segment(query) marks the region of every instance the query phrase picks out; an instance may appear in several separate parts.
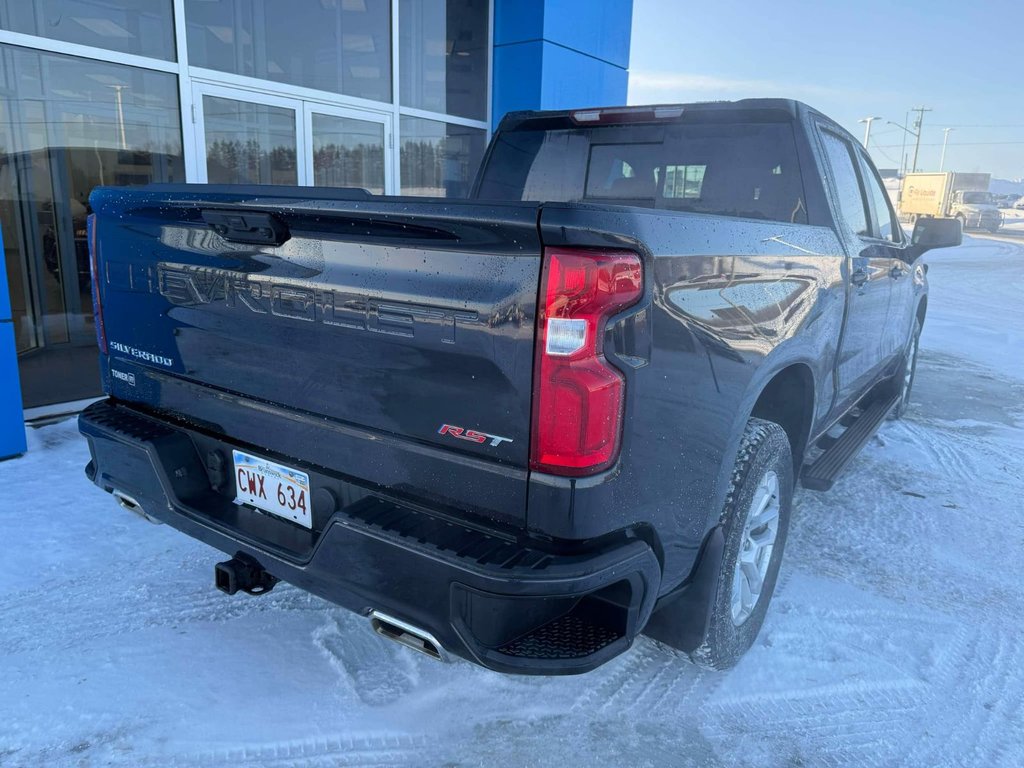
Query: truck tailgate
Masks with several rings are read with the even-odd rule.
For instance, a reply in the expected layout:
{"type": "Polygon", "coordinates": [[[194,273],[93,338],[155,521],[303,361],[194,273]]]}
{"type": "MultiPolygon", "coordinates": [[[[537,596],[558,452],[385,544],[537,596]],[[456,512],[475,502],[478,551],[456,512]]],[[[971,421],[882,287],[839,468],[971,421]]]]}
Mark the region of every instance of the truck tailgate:
{"type": "MultiPolygon", "coordinates": [[[[241,413],[257,404],[294,413],[307,421],[281,421],[282,431],[311,420],[355,429],[362,436],[363,468],[374,465],[375,435],[390,446],[403,441],[413,450],[500,464],[500,470],[522,469],[523,492],[504,502],[499,517],[524,517],[535,315],[541,256],[536,206],[382,198],[361,199],[325,190],[238,189],[190,186],[135,190],[99,189],[92,194],[99,289],[109,354],[105,362],[108,389],[115,397],[196,419],[182,399],[163,394],[202,386],[218,393],[218,404],[241,413]],[[247,238],[281,240],[280,244],[241,242],[247,238]]],[[[284,442],[267,433],[259,446],[274,451],[284,442]]],[[[384,466],[379,476],[356,478],[371,483],[388,483],[384,466]]],[[[231,417],[214,420],[215,429],[230,430],[231,417]]]]}

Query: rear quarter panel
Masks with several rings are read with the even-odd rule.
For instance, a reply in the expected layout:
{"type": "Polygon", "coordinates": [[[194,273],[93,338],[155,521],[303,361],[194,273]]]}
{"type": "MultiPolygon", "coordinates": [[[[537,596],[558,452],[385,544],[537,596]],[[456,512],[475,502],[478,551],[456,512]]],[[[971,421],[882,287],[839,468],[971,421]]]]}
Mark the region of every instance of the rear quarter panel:
{"type": "Polygon", "coordinates": [[[541,214],[541,234],[544,245],[633,249],[644,259],[646,303],[625,312],[606,343],[606,355],[622,369],[627,379],[627,405],[621,457],[617,467],[598,477],[575,481],[574,503],[566,519],[542,519],[529,508],[529,527],[558,535],[586,536],[604,528],[649,524],[663,551],[665,573],[663,591],[679,583],[689,572],[706,532],[716,523],[723,504],[741,431],[764,385],[779,371],[796,362],[808,366],[814,377],[816,425],[824,421],[835,397],[833,365],[843,326],[845,254],[832,229],[661,211],[548,205],[541,214]]]}

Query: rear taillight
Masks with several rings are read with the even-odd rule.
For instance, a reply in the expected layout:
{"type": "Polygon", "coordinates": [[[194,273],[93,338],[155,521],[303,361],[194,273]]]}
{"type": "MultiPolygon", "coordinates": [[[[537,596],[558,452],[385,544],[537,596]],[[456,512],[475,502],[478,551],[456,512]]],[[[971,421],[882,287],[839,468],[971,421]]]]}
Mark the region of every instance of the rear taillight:
{"type": "Polygon", "coordinates": [[[606,322],[610,316],[636,302],[642,294],[642,263],[634,252],[545,249],[542,273],[535,365],[533,413],[530,466],[534,470],[565,476],[583,476],[611,467],[619,451],[625,384],[622,374],[605,360],[602,350],[606,322]]]}
{"type": "Polygon", "coordinates": [[[107,354],[108,349],[104,323],[100,286],[100,276],[98,266],[97,231],[96,215],[91,213],[87,218],[87,233],[89,252],[91,284],[95,326],[97,341],[101,353],[107,354]]]}

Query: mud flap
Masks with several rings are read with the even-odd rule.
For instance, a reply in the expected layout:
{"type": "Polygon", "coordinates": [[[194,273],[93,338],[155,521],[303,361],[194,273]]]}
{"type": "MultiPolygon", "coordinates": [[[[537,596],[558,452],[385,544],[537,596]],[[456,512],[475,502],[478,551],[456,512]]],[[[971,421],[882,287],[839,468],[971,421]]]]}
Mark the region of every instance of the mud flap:
{"type": "Polygon", "coordinates": [[[703,643],[709,628],[720,575],[725,543],[724,531],[721,526],[716,526],[707,536],[697,563],[689,580],[678,590],[664,598],[656,608],[642,633],[683,652],[692,653],[703,643]]]}

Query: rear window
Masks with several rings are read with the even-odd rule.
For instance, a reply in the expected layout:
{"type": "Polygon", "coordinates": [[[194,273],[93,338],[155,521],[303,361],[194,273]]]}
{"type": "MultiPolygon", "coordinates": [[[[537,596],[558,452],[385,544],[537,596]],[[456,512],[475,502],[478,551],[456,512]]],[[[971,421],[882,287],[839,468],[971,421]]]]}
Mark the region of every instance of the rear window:
{"type": "Polygon", "coordinates": [[[590,201],[806,224],[807,217],[792,125],[784,123],[762,123],[626,125],[548,130],[518,130],[499,135],[480,181],[478,197],[487,200],[514,200],[546,202],[590,201]]]}

